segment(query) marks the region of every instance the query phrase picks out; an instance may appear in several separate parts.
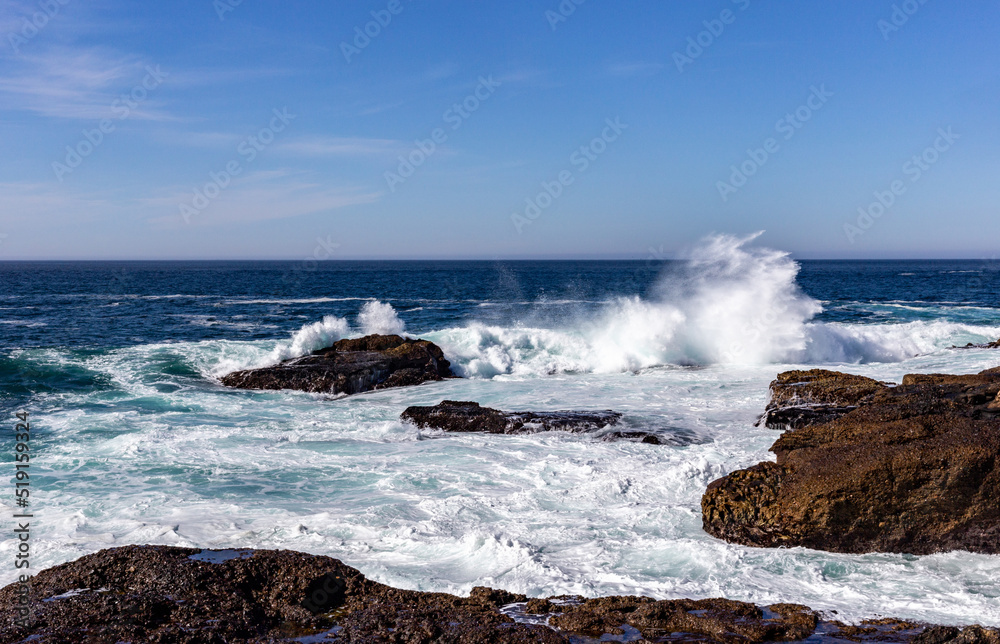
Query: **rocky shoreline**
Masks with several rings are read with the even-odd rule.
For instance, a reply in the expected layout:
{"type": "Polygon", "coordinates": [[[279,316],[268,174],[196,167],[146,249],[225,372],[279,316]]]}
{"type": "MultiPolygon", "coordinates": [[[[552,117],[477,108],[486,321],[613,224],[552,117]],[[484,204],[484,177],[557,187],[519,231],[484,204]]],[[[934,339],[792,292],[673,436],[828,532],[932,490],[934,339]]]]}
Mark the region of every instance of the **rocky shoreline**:
{"type": "Polygon", "coordinates": [[[855,625],[842,624],[805,606],[784,603],[762,606],[724,599],[656,600],[648,597],[620,596],[587,599],[575,596],[537,598],[484,587],[473,588],[469,597],[397,589],[366,579],[359,571],[333,558],[289,551],[253,550],[207,550],[161,546],[128,546],[101,551],[38,573],[30,583],[30,613],[21,627],[12,622],[20,601],[17,582],[0,590],[0,609],[4,616],[0,644],[31,642],[46,644],[171,642],[177,644],[258,644],[277,642],[364,644],[497,644],[502,643],[583,644],[602,641],[637,642],[716,642],[722,644],[750,644],[767,641],[808,642],[913,642],[917,644],[1000,644],[1000,630],[977,627],[935,626],[893,619],[878,619],[855,625]]]}
{"type": "Polygon", "coordinates": [[[732,542],[759,547],[798,546],[843,553],[883,552],[925,554],[955,550],[992,554],[1000,553],[1000,389],[1000,367],[972,375],[910,374],[897,387],[849,374],[820,370],[786,372],[771,383],[771,402],[762,420],[768,427],[787,428],[770,449],[777,458],[732,473],[710,484],[702,500],[703,524],[707,533],[732,542]]]}

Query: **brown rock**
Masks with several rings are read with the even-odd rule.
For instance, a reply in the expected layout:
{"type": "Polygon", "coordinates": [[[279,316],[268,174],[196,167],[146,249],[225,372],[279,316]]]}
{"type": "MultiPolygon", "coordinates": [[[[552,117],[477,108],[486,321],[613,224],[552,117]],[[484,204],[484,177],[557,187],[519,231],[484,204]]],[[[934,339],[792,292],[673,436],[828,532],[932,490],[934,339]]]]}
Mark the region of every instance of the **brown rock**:
{"type": "Polygon", "coordinates": [[[757,546],[801,546],[838,552],[897,552],[923,554],[960,549],[985,553],[1000,553],[1000,435],[1000,414],[994,404],[1000,388],[1000,370],[994,369],[970,376],[908,375],[898,388],[875,387],[873,393],[855,398],[859,407],[832,421],[784,433],[771,448],[778,460],[735,472],[710,484],[702,500],[704,529],[712,535],[739,543],[757,546]]]}
{"type": "Polygon", "coordinates": [[[346,642],[383,642],[395,632],[393,641],[411,643],[450,642],[474,643],[525,642],[566,643],[566,638],[544,627],[517,624],[497,610],[497,606],[527,598],[500,590],[476,588],[468,599],[446,594],[399,590],[367,580],[357,571],[332,558],[287,551],[216,551],[158,546],[132,546],[107,550],[38,573],[30,584],[30,613],[26,629],[12,624],[20,583],[0,589],[0,644],[11,644],[28,639],[65,644],[92,642],[260,643],[323,633],[335,629],[346,642]],[[303,604],[324,599],[313,583],[330,576],[339,578],[342,590],[336,605],[316,615],[303,604]],[[190,558],[207,554],[215,555],[204,561],[190,558]]]}
{"type": "Polygon", "coordinates": [[[134,642],[169,642],[179,644],[258,644],[310,640],[358,644],[569,644],[590,636],[599,641],[753,643],[768,641],[796,641],[834,636],[855,641],[919,642],[923,644],[999,644],[996,630],[979,627],[929,627],[884,618],[855,626],[819,621],[816,613],[804,606],[780,603],[764,607],[726,599],[672,600],[617,596],[591,599],[563,596],[528,600],[524,595],[482,587],[473,588],[469,597],[395,589],[369,580],[337,559],[294,552],[256,550],[216,551],[158,546],[131,546],[103,551],[38,573],[29,589],[30,614],[24,626],[13,623],[21,585],[16,583],[0,590],[0,644],[28,641],[59,644],[134,642]],[[522,617],[548,615],[550,627],[516,621],[501,611],[523,606],[522,617]],[[326,606],[315,612],[316,603],[326,606]]]}
{"type": "Polygon", "coordinates": [[[525,613],[529,614],[542,615],[556,612],[556,605],[551,602],[550,600],[541,598],[533,598],[526,601],[525,613]]]}
{"type": "Polygon", "coordinates": [[[230,387],[267,390],[292,389],[316,393],[351,394],[382,388],[413,385],[453,377],[449,363],[438,346],[426,340],[416,340],[394,335],[371,335],[361,338],[340,340],[331,347],[269,367],[235,372],[221,378],[222,383],[230,387]]]}
{"type": "Polygon", "coordinates": [[[656,601],[646,597],[606,597],[584,601],[577,605],[567,607],[563,613],[550,619],[550,623],[557,628],[594,637],[607,633],[622,635],[627,625],[639,631],[644,638],[653,641],[676,632],[707,636],[709,641],[731,643],[802,640],[813,634],[818,622],[817,615],[807,607],[788,604],[776,604],[765,608],[771,615],[765,615],[765,610],[751,604],[724,599],[656,601]]]}

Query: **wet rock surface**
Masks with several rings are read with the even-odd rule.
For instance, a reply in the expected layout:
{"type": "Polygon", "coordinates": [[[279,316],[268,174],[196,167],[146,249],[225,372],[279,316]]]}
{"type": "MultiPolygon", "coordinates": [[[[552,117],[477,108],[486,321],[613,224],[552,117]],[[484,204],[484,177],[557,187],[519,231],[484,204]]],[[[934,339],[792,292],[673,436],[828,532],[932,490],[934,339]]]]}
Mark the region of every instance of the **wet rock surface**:
{"type": "Polygon", "coordinates": [[[855,409],[863,401],[886,388],[888,384],[866,377],[819,369],[805,371],[799,370],[780,373],[770,386],[770,398],[764,413],[756,424],[773,429],[797,429],[811,425],[829,422],[855,409]]]}
{"type": "Polygon", "coordinates": [[[566,596],[534,599],[501,590],[476,586],[468,597],[396,589],[371,581],[336,559],[288,551],[245,550],[217,551],[159,546],[130,546],[105,550],[41,572],[32,581],[29,600],[30,612],[23,627],[14,623],[20,585],[16,583],[0,590],[0,644],[28,641],[45,643],[120,642],[226,643],[307,642],[428,644],[433,643],[479,644],[531,642],[561,644],[608,641],[756,643],[766,641],[867,641],[974,644],[998,644],[997,630],[978,627],[927,626],[885,619],[851,626],[823,620],[808,607],[782,603],[764,607],[723,599],[658,601],[647,597],[608,597],[593,599],[566,596]]]}
{"type": "Polygon", "coordinates": [[[352,394],[382,388],[417,385],[429,381],[437,381],[453,376],[448,361],[439,347],[429,341],[404,338],[397,335],[371,335],[360,338],[340,340],[328,348],[269,367],[234,372],[221,378],[222,384],[235,388],[268,390],[291,389],[315,393],[352,394]]]}
{"type": "Polygon", "coordinates": [[[702,500],[703,526],[708,533],[728,541],[755,546],[800,546],[845,553],[882,552],[925,554],[961,549],[981,553],[1000,554],[1000,430],[1000,368],[973,375],[915,374],[905,376],[901,385],[892,387],[855,376],[810,372],[782,373],[772,386],[773,401],[812,402],[856,407],[837,417],[784,432],[771,448],[778,458],[730,474],[710,484],[702,500]],[[815,373],[811,381],[802,378],[815,373]]]}
{"type": "Polygon", "coordinates": [[[399,590],[365,579],[358,571],[332,558],[287,551],[239,551],[241,556],[192,559],[202,550],[159,546],[132,546],[107,550],[40,572],[31,583],[31,612],[25,629],[12,624],[19,583],[0,590],[0,603],[4,621],[0,637],[3,644],[25,641],[48,643],[121,642],[233,643],[295,641],[299,638],[330,634],[315,641],[348,642],[566,642],[548,628],[517,624],[497,610],[500,605],[525,600],[524,596],[478,587],[468,599],[444,594],[399,590]]]}
{"type": "MultiPolygon", "coordinates": [[[[481,406],[475,402],[446,400],[434,406],[411,406],[401,414],[401,420],[413,423],[421,428],[432,428],[450,432],[481,432],[497,434],[526,434],[546,431],[593,432],[618,423],[623,414],[609,410],[593,411],[508,412],[481,406]]],[[[601,437],[605,440],[634,440],[659,444],[659,440],[654,433],[627,430],[603,433],[601,437]]]]}

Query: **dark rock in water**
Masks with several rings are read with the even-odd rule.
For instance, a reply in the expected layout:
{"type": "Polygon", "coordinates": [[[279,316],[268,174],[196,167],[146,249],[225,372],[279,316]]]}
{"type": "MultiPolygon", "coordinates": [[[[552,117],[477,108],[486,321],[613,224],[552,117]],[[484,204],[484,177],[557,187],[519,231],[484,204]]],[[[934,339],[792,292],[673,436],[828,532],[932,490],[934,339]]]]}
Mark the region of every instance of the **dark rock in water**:
{"type": "Polygon", "coordinates": [[[855,409],[861,401],[886,388],[886,384],[866,377],[819,369],[804,371],[790,371],[779,374],[770,386],[770,399],[764,413],[755,424],[772,429],[798,429],[812,425],[828,422],[855,409]]]}
{"type": "Polygon", "coordinates": [[[953,345],[950,349],[969,349],[973,348],[990,349],[995,349],[1000,348],[1000,338],[996,341],[982,344],[967,343],[969,344],[962,346],[957,346],[953,345]]]}
{"type": "Polygon", "coordinates": [[[852,626],[821,620],[809,607],[779,603],[764,607],[723,599],[657,601],[647,597],[608,597],[593,599],[566,596],[534,599],[502,590],[475,587],[466,599],[449,594],[400,590],[368,580],[358,571],[333,558],[288,551],[245,550],[220,553],[162,546],[131,546],[106,550],[38,573],[28,589],[28,616],[17,619],[22,587],[18,582],[0,590],[1,644],[29,641],[60,643],[169,642],[179,644],[259,644],[278,642],[313,642],[427,644],[566,644],[591,641],[709,642],[724,644],[753,644],[766,641],[822,641],[835,637],[861,642],[919,642],[923,644],[997,644],[998,631],[973,625],[962,629],[881,619],[852,626]]]}
{"type": "Polygon", "coordinates": [[[394,335],[370,335],[362,338],[339,340],[331,347],[269,367],[235,372],[221,378],[222,383],[230,387],[267,390],[292,389],[315,393],[352,394],[382,388],[416,385],[428,381],[438,381],[452,376],[449,363],[438,346],[426,340],[416,340],[394,335]]]}
{"type": "MultiPolygon", "coordinates": [[[[623,414],[609,410],[589,412],[585,411],[523,412],[506,412],[482,406],[475,402],[451,401],[446,400],[434,406],[412,406],[403,411],[401,419],[415,424],[421,428],[433,428],[451,432],[481,432],[497,434],[521,434],[552,431],[586,432],[617,424],[623,414]]],[[[639,432],[632,432],[628,438],[639,438],[639,432]]]]}
{"type": "Polygon", "coordinates": [[[660,436],[653,432],[635,431],[611,431],[600,434],[600,440],[607,442],[624,441],[637,442],[646,444],[661,445],[667,443],[660,436]]]}
{"type": "Polygon", "coordinates": [[[856,402],[857,408],[830,421],[784,432],[771,448],[778,459],[732,473],[710,484],[702,500],[703,526],[708,533],[730,541],[753,546],[800,546],[846,553],[885,552],[924,554],[961,549],[981,553],[1000,553],[1000,437],[1000,367],[974,375],[908,374],[898,387],[868,386],[874,393],[862,395],[860,390],[831,402],[856,402]]]}

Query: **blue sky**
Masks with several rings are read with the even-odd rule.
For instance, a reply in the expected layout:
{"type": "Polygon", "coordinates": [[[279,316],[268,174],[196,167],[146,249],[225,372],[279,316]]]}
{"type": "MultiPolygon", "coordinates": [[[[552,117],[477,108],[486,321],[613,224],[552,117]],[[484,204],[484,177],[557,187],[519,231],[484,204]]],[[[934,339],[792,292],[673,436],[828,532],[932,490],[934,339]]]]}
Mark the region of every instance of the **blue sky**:
{"type": "Polygon", "coordinates": [[[335,2],[206,0],[145,3],[104,0],[1,0],[0,24],[0,259],[369,258],[670,257],[712,232],[742,234],[766,229],[761,243],[807,258],[995,257],[1000,246],[997,205],[1000,200],[1000,6],[993,2],[846,0],[810,3],[721,0],[699,2],[568,0],[475,3],[422,0],[335,2]]]}

